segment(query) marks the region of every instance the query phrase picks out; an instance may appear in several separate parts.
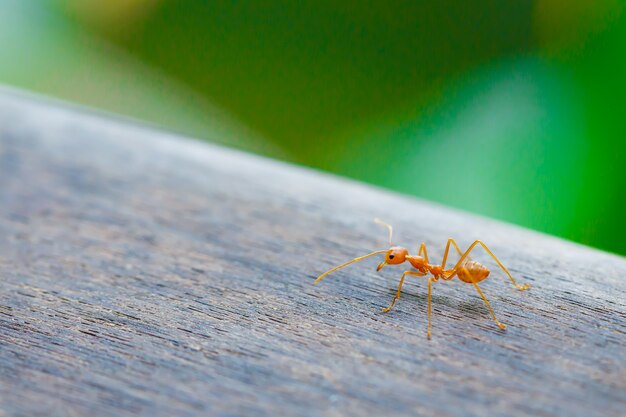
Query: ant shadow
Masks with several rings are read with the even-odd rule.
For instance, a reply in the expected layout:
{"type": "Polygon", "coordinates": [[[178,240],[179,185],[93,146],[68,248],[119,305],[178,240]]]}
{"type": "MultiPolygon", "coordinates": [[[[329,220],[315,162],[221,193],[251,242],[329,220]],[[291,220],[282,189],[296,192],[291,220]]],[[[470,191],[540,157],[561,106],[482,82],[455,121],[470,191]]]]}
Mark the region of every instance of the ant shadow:
{"type": "Polygon", "coordinates": [[[464,313],[465,316],[481,317],[485,315],[489,315],[489,311],[482,300],[477,299],[473,299],[470,301],[460,301],[457,306],[459,311],[464,313]]]}
{"type": "MultiPolygon", "coordinates": [[[[444,306],[454,312],[463,313],[464,316],[473,317],[482,317],[486,314],[488,315],[489,311],[481,299],[472,297],[470,300],[465,300],[457,301],[445,295],[438,295],[432,294],[431,300],[433,309],[444,306]]],[[[428,304],[427,292],[412,291],[408,292],[402,290],[400,299],[396,303],[396,307],[403,302],[409,304],[418,305],[426,309],[428,304]]],[[[389,293],[389,303],[395,295],[395,291],[391,290],[389,293]]]]}

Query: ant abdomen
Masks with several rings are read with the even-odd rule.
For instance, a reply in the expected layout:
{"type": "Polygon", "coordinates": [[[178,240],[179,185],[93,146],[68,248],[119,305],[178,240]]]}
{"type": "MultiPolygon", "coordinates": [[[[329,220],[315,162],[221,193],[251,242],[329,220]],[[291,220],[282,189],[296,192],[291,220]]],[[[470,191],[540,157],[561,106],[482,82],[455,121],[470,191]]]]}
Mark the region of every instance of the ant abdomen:
{"type": "Polygon", "coordinates": [[[480,282],[486,278],[490,274],[490,270],[487,267],[476,261],[467,261],[462,267],[458,269],[457,274],[458,278],[462,281],[468,283],[476,283],[480,282]]]}

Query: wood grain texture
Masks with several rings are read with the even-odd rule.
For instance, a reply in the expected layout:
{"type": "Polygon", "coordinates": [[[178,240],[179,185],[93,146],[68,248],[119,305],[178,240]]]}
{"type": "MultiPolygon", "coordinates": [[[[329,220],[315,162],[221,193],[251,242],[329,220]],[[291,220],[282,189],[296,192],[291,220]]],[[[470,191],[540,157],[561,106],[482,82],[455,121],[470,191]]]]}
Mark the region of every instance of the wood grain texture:
{"type": "Polygon", "coordinates": [[[123,416],[127,415],[310,416],[422,415],[427,416],[621,416],[626,408],[625,259],[515,227],[330,176],[212,146],[61,105],[5,93],[0,96],[0,416],[123,416]],[[485,240],[519,280],[534,285],[529,292],[518,292],[488,258],[478,251],[474,257],[494,270],[482,287],[507,331],[498,330],[472,286],[457,281],[434,284],[433,339],[426,340],[425,279],[410,278],[396,307],[385,315],[379,310],[390,303],[403,268],[387,267],[377,274],[374,257],[340,271],[313,286],[314,278],[335,264],[386,246],[386,232],[371,222],[378,215],[396,226],[396,242],[415,250],[421,241],[427,242],[431,258],[439,260],[447,237],[453,236],[465,247],[478,238],[485,240]]]}

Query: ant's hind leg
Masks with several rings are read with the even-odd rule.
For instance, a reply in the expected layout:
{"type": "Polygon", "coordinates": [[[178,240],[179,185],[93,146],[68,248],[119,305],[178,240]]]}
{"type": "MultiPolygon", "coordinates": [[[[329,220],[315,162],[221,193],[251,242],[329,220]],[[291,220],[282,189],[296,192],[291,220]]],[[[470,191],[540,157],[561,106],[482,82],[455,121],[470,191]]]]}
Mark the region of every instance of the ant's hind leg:
{"type": "Polygon", "coordinates": [[[508,270],[501,262],[485,244],[481,240],[476,240],[466,251],[464,255],[460,259],[455,267],[455,269],[459,267],[466,258],[468,258],[469,254],[476,246],[480,244],[485,250],[496,262],[500,267],[508,276],[515,287],[520,290],[525,290],[530,288],[530,284],[525,284],[521,285],[517,283],[508,270]]]}
{"type": "Polygon", "coordinates": [[[427,313],[428,317],[427,332],[427,338],[431,340],[431,301],[432,297],[431,296],[432,292],[431,288],[433,279],[429,278],[428,283],[428,298],[427,313]]]}
{"type": "Polygon", "coordinates": [[[500,261],[491,251],[482,241],[479,241],[479,243],[497,263],[502,269],[509,277],[515,287],[520,290],[525,290],[529,288],[530,288],[530,284],[525,284],[521,285],[517,284],[517,283],[508,270],[500,261]]]}
{"type": "Polygon", "coordinates": [[[402,286],[404,282],[406,275],[420,276],[424,276],[425,274],[419,272],[413,271],[405,271],[402,276],[398,286],[397,291],[391,303],[388,307],[382,309],[383,312],[388,312],[394,306],[396,302],[400,297],[402,286]]]}
{"type": "Polygon", "coordinates": [[[478,285],[476,283],[472,283],[488,308],[493,318],[496,323],[500,328],[501,329],[506,329],[506,326],[498,321],[492,308],[489,302],[482,292],[478,285]]]}

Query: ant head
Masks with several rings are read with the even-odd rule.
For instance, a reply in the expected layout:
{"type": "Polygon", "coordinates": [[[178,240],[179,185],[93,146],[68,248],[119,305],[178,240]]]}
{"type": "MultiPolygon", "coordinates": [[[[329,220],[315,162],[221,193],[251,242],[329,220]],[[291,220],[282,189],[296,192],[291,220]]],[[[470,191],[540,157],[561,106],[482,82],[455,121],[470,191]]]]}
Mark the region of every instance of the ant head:
{"type": "Polygon", "coordinates": [[[406,257],[408,256],[408,250],[405,248],[397,246],[392,247],[386,252],[384,261],[378,265],[377,270],[378,271],[386,265],[393,265],[400,264],[406,261],[406,257]]]}

